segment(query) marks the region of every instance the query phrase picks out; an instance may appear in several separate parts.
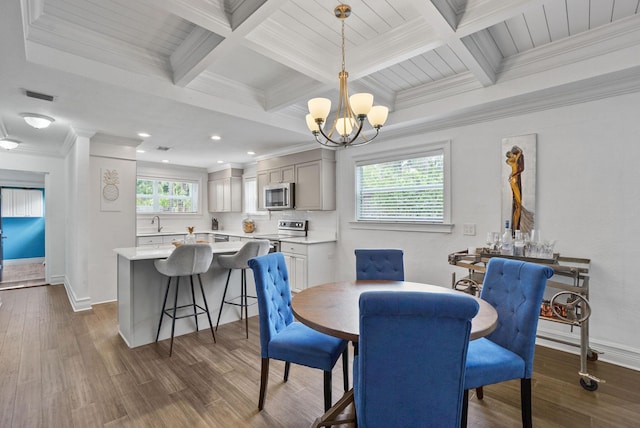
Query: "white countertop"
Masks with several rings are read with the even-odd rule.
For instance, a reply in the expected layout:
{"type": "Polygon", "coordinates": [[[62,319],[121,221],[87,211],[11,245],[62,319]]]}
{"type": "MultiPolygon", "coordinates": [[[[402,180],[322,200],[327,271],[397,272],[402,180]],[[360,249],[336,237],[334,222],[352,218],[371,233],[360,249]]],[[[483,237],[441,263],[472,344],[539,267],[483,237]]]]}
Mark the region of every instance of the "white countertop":
{"type": "MultiPolygon", "coordinates": [[[[216,234],[225,235],[233,237],[257,239],[262,235],[273,235],[277,234],[277,231],[270,232],[260,231],[256,233],[245,233],[241,230],[204,230],[200,231],[196,230],[194,234],[216,234]]],[[[322,234],[303,237],[286,237],[280,238],[280,241],[285,242],[308,244],[313,244],[337,241],[333,234],[323,235],[322,234]]],[[[151,233],[138,233],[137,237],[146,236],[156,236],[179,235],[185,235],[187,232],[155,232],[151,233]]]]}
{"type": "MultiPolygon", "coordinates": [[[[123,248],[117,248],[113,250],[115,252],[119,255],[129,260],[149,260],[167,258],[173,251],[176,247],[174,245],[156,246],[147,246],[123,248]]],[[[245,244],[242,242],[234,241],[232,242],[220,242],[211,244],[213,254],[235,253],[245,244]]]]}

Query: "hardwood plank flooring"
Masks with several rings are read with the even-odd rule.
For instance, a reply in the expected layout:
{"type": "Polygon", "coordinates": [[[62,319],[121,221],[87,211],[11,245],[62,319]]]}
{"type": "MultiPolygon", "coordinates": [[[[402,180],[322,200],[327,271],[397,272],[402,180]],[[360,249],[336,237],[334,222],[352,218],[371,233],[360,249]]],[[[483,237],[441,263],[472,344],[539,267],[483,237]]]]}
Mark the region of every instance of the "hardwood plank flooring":
{"type": "Polygon", "coordinates": [[[45,267],[43,263],[28,263],[30,264],[4,265],[2,276],[2,281],[0,281],[0,290],[46,285],[45,276],[45,267]]]}
{"type": "MultiPolygon", "coordinates": [[[[250,339],[244,339],[244,323],[236,322],[219,327],[215,345],[208,329],[176,338],[172,358],[168,357],[169,340],[133,349],[126,346],[117,333],[117,308],[115,303],[96,305],[92,311],[72,313],[63,285],[1,291],[0,322],[0,427],[111,427],[308,427],[323,412],[322,373],[318,370],[293,365],[288,383],[282,381],[284,363],[272,362],[265,409],[261,412],[257,410],[260,364],[259,325],[256,317],[250,319],[250,339]]],[[[585,391],[578,382],[579,357],[538,346],[533,381],[533,412],[535,427],[623,427],[638,426],[640,419],[640,373],[602,362],[590,362],[589,372],[608,380],[595,392],[585,391]]],[[[485,387],[485,400],[478,400],[470,392],[469,427],[482,428],[520,427],[519,381],[485,387]]],[[[341,361],[334,369],[334,401],[341,397],[341,361]]]]}

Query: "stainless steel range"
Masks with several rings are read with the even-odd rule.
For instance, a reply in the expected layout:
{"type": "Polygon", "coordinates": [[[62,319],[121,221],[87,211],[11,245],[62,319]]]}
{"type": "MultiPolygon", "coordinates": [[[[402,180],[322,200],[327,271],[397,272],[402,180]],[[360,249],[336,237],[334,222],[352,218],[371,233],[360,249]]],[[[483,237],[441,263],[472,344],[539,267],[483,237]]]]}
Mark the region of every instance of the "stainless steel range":
{"type": "Polygon", "coordinates": [[[308,229],[308,220],[278,220],[278,230],[276,234],[266,234],[262,235],[258,234],[254,238],[263,239],[268,239],[270,242],[275,252],[280,252],[280,240],[284,238],[299,237],[306,237],[308,229]]]}

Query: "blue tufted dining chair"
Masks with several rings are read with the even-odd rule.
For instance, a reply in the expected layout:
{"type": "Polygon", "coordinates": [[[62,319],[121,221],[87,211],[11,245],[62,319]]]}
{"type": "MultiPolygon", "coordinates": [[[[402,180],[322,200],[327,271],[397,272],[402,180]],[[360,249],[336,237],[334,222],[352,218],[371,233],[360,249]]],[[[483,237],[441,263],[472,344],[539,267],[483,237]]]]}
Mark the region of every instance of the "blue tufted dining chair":
{"type": "Polygon", "coordinates": [[[547,279],[555,274],[552,268],[537,264],[514,260],[492,258],[488,263],[480,297],[493,305],[498,314],[498,326],[489,336],[472,341],[469,346],[466,368],[464,402],[462,426],[466,427],[469,389],[478,388],[478,399],[482,398],[482,386],[515,379],[521,379],[521,410],[523,427],[530,428],[532,424],[531,401],[531,381],[535,348],[535,340],[540,308],[547,279]]]}
{"type": "Polygon", "coordinates": [[[359,300],[360,314],[359,353],[354,360],[354,396],[358,426],[363,428],[382,427],[459,427],[461,419],[465,364],[472,319],[478,312],[480,305],[471,297],[463,294],[416,292],[372,291],[363,293],[359,300]]]}
{"type": "Polygon", "coordinates": [[[356,263],[356,280],[385,280],[404,281],[403,249],[355,249],[356,263]]]}
{"type": "Polygon", "coordinates": [[[325,411],[331,407],[331,390],[332,370],[338,358],[342,355],[343,363],[344,391],[348,391],[348,356],[347,341],[318,332],[299,322],[294,321],[291,305],[291,295],[288,272],[283,254],[278,252],[250,259],[248,263],[254,274],[259,312],[261,355],[261,382],[258,409],[263,409],[268,381],[270,359],[285,361],[284,381],[287,382],[291,363],[324,370],[324,401],[325,411]]]}

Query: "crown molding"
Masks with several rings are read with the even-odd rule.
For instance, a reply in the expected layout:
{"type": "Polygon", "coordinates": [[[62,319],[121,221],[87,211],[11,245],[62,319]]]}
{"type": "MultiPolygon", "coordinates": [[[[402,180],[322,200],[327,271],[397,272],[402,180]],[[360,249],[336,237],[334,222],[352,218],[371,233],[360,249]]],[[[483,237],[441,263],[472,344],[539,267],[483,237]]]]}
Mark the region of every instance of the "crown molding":
{"type": "Polygon", "coordinates": [[[477,90],[483,87],[471,72],[466,72],[455,75],[433,82],[399,92],[396,95],[395,110],[401,110],[425,104],[457,95],[477,90]]]}
{"type": "Polygon", "coordinates": [[[632,93],[640,92],[640,66],[639,68],[597,77],[553,88],[547,88],[536,93],[516,96],[509,99],[483,104],[455,112],[442,119],[431,120],[417,125],[400,128],[388,129],[386,134],[394,137],[402,137],[497,120],[532,113],[580,104],[632,93]]]}

